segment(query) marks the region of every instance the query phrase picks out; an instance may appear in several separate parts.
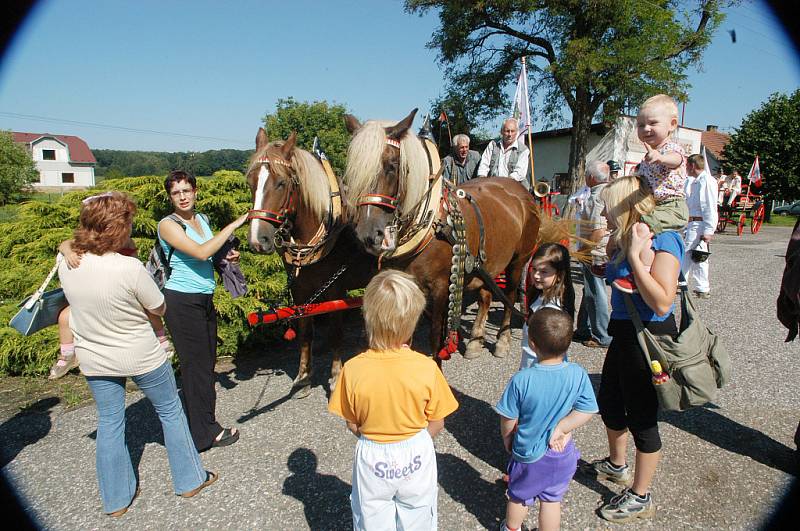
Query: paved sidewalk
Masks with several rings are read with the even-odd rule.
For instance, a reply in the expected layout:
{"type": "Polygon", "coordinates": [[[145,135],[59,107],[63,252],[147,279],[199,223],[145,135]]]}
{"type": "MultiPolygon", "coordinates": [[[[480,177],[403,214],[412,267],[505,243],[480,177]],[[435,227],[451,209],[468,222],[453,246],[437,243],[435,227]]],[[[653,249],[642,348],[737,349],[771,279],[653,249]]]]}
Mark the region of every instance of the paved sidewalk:
{"type": "MultiPolygon", "coordinates": [[[[174,496],[159,423],[149,403],[138,392],[128,395],[128,441],[140,478],[142,493],[125,516],[114,520],[102,514],[94,469],[96,414],[93,405],[67,412],[53,399],[42,401],[36,411],[0,420],[1,469],[24,497],[25,509],[48,529],[351,529],[348,497],[354,440],[340,420],[326,413],[326,391],[320,385],[303,401],[286,398],[298,364],[294,345],[278,344],[260,357],[233,360],[220,366],[218,416],[224,425],[236,424],[243,433],[239,443],[202,454],[206,468],[220,472],[221,480],[191,501],[174,496]]],[[[716,404],[681,414],[663,415],[664,456],[652,489],[658,512],[654,521],[631,524],[628,528],[754,529],[776,504],[796,469],[793,438],[800,414],[800,343],[784,344],[785,331],[775,317],[775,305],[789,229],[765,226],[758,235],[719,235],[712,246],[711,269],[712,298],[697,303],[704,320],[723,337],[735,364],[731,385],[722,391],[716,404]]],[[[436,440],[440,478],[439,527],[444,530],[496,528],[504,513],[504,489],[497,483],[505,458],[498,432],[498,418],[491,408],[518,364],[518,353],[500,361],[487,352],[475,361],[455,357],[443,367],[461,405],[458,411],[446,420],[446,430],[436,440]]],[[[596,516],[596,509],[618,491],[616,485],[576,476],[564,503],[563,529],[599,529],[615,527],[596,516]]],[[[586,461],[607,455],[603,423],[597,417],[576,433],[576,441],[586,461]]],[[[604,351],[575,344],[569,357],[585,366],[597,384],[604,351]]],[[[324,355],[314,364],[320,382],[327,380],[330,358],[324,355]]],[[[356,328],[346,333],[353,354],[364,344],[356,328]]],[[[535,526],[535,511],[531,513],[527,525],[535,526]]],[[[497,324],[501,312],[495,311],[491,317],[497,324]]],[[[521,331],[513,331],[518,345],[521,331]]]]}

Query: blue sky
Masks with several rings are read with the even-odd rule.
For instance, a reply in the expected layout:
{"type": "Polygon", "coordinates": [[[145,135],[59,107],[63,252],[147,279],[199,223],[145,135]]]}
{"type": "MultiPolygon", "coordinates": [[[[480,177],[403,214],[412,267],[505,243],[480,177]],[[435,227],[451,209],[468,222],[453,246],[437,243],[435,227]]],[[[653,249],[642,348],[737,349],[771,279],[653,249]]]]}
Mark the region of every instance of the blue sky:
{"type": "MultiPolygon", "coordinates": [[[[291,96],[298,100],[340,102],[361,119],[375,118],[400,119],[416,106],[424,112],[443,88],[444,78],[434,51],[424,48],[439,20],[434,14],[421,17],[405,14],[400,0],[348,1],[195,1],[42,0],[20,28],[0,67],[0,129],[79,135],[94,148],[191,151],[225,148],[250,148],[263,115],[274,110],[277,99],[291,96]],[[75,122],[103,124],[143,131],[137,132],[90,126],[75,122]],[[187,136],[164,135],[157,132],[179,133],[187,136]]],[[[773,92],[791,92],[800,86],[800,66],[789,41],[762,2],[745,2],[731,13],[704,56],[703,71],[691,75],[692,88],[684,125],[699,128],[714,123],[724,130],[734,127],[773,92]],[[737,43],[732,44],[728,30],[736,29],[737,43]]],[[[500,118],[484,125],[492,130],[499,126],[500,118]]],[[[534,109],[539,100],[532,96],[534,109]]]]}

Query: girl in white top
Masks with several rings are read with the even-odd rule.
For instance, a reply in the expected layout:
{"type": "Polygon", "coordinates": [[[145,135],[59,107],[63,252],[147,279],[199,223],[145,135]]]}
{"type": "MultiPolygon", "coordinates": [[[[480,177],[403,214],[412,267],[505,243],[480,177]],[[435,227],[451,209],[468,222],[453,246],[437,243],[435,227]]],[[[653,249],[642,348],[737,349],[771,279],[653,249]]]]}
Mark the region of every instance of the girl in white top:
{"type": "MultiPolygon", "coordinates": [[[[529,313],[526,317],[544,307],[551,307],[563,310],[574,319],[575,307],[575,296],[570,274],[570,258],[569,251],[563,246],[557,243],[545,243],[538,248],[531,259],[526,277],[525,300],[528,305],[529,313]]],[[[529,346],[528,327],[524,323],[522,333],[522,350],[520,366],[520,370],[531,367],[537,360],[536,355],[529,346]]]]}

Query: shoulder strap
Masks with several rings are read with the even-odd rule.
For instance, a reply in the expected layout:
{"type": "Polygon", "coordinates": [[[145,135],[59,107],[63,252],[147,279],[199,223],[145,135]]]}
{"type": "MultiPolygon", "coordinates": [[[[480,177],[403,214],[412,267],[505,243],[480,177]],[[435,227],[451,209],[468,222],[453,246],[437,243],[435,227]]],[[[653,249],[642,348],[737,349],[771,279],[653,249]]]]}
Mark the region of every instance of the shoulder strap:
{"type": "Polygon", "coordinates": [[[42,296],[45,290],[50,283],[57,272],[60,265],[64,258],[60,251],[57,255],[55,264],[41,285],[25,304],[25,309],[30,310],[42,296]]]}
{"type": "Polygon", "coordinates": [[[638,338],[638,342],[643,352],[647,362],[648,368],[651,366],[652,362],[647,343],[644,339],[644,326],[638,311],[635,306],[631,295],[623,292],[623,297],[629,315],[636,329],[638,338]]]}
{"type": "MultiPolygon", "coordinates": [[[[185,222],[177,214],[173,213],[167,216],[160,221],[162,221],[165,219],[169,219],[177,223],[185,232],[187,227],[185,222]]],[[[171,262],[171,259],[175,251],[174,247],[168,244],[170,248],[169,252],[167,256],[167,265],[169,266],[171,262]]],[[[159,239],[161,234],[158,234],[159,239]]]]}

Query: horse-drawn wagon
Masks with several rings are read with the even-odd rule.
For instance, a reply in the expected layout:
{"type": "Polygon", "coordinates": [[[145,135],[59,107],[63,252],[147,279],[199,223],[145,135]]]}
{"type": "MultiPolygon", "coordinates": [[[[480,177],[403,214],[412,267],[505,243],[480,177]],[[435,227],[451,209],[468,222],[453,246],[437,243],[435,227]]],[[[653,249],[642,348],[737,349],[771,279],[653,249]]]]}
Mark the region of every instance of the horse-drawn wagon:
{"type": "Polygon", "coordinates": [[[757,234],[762,226],[765,216],[765,205],[762,195],[752,194],[748,184],[742,184],[742,192],[735,196],[731,202],[729,193],[724,194],[722,202],[718,207],[719,216],[716,232],[724,232],[728,224],[735,224],[737,229],[737,235],[741,236],[747,223],[747,219],[750,218],[750,230],[752,234],[757,234]]]}

